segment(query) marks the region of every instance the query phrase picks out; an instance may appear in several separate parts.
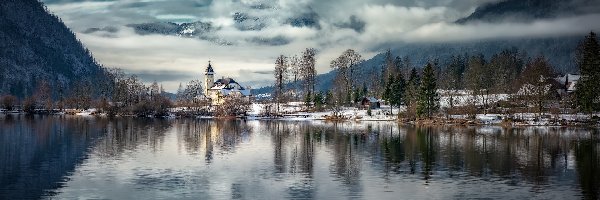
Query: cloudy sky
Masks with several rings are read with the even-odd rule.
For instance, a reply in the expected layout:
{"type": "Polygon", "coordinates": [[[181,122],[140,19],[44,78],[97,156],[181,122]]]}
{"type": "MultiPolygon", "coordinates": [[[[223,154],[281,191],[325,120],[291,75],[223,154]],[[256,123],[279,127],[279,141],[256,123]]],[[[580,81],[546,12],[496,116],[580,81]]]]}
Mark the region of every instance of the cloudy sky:
{"type": "Polygon", "coordinates": [[[388,47],[400,43],[478,40],[492,38],[554,35],[580,33],[599,28],[596,21],[600,16],[593,14],[579,15],[561,18],[523,22],[477,23],[461,25],[452,22],[471,14],[478,6],[497,0],[407,0],[403,1],[385,0],[354,0],[165,0],[43,0],[49,10],[60,17],[77,35],[100,62],[106,66],[122,68],[129,72],[137,74],[146,81],[159,81],[170,91],[175,91],[180,82],[203,78],[202,73],[210,59],[218,76],[229,76],[255,88],[270,83],[274,60],[279,54],[290,55],[299,54],[303,49],[311,47],[318,50],[318,73],[329,72],[329,61],[336,57],[345,49],[352,48],[362,53],[364,58],[369,58],[388,47]],[[176,28],[166,22],[178,24],[196,22],[200,29],[176,28]]]}

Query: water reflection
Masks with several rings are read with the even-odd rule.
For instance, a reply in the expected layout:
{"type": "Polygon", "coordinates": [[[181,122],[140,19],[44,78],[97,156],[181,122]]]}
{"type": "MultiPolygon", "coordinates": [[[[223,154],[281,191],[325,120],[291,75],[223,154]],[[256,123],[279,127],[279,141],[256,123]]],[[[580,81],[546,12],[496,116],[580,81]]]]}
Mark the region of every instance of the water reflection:
{"type": "Polygon", "coordinates": [[[0,199],[21,199],[45,197],[60,198],[105,198],[109,199],[144,198],[219,198],[238,199],[269,198],[280,199],[341,198],[385,199],[392,198],[573,198],[599,199],[600,173],[599,137],[596,129],[570,128],[537,128],[461,127],[451,126],[425,127],[403,126],[393,123],[380,122],[362,123],[289,122],[275,121],[227,121],[186,119],[168,120],[123,118],[111,120],[89,118],[2,116],[1,120],[0,139],[0,199]]]}
{"type": "Polygon", "coordinates": [[[0,199],[34,199],[44,195],[52,195],[52,190],[63,187],[67,176],[72,173],[75,169],[87,156],[89,149],[105,130],[107,123],[103,120],[92,120],[81,118],[72,119],[53,117],[9,115],[0,115],[0,199]]]}

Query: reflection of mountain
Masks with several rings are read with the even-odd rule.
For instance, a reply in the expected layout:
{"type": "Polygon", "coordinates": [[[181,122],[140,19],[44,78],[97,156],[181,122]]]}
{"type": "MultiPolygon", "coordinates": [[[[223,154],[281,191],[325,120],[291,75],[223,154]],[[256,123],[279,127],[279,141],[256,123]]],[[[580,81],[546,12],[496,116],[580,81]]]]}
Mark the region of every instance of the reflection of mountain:
{"type": "Polygon", "coordinates": [[[87,119],[53,118],[42,117],[4,116],[0,118],[0,157],[0,199],[35,199],[48,195],[47,192],[61,187],[66,182],[65,177],[74,171],[77,165],[81,164],[87,157],[91,146],[102,136],[102,128],[106,126],[106,121],[98,121],[91,124],[87,119]]]}

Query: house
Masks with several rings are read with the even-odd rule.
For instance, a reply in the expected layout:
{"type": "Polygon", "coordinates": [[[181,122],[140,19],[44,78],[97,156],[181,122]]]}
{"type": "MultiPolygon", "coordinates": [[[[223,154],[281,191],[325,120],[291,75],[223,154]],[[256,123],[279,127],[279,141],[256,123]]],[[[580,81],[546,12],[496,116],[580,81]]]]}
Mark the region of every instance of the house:
{"type": "Polygon", "coordinates": [[[363,97],[361,100],[361,106],[363,106],[365,108],[377,109],[380,108],[380,101],[377,99],[373,97],[363,97]]]}
{"type": "Polygon", "coordinates": [[[569,74],[565,74],[567,75],[557,77],[557,78],[554,79],[560,84],[560,87],[558,89],[558,93],[562,95],[565,94],[569,94],[573,93],[576,89],[576,85],[579,80],[581,76],[579,75],[569,74]]]}
{"type": "Polygon", "coordinates": [[[205,71],[204,89],[205,87],[204,96],[209,99],[212,105],[222,105],[225,101],[226,97],[230,96],[234,96],[248,99],[252,96],[251,89],[242,86],[232,78],[222,78],[215,81],[214,78],[215,73],[210,61],[209,60],[208,66],[205,71]]]}

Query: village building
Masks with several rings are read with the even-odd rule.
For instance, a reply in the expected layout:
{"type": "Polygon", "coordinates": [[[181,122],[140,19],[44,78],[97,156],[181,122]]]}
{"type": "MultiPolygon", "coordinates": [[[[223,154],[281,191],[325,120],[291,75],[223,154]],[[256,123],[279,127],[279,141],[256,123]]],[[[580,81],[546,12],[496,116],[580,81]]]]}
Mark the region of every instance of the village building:
{"type": "Polygon", "coordinates": [[[215,81],[214,79],[215,73],[210,61],[209,60],[208,66],[205,71],[204,88],[204,96],[210,101],[212,105],[221,105],[225,102],[226,98],[230,96],[249,99],[252,96],[250,88],[243,87],[232,78],[222,78],[215,81]]]}
{"type": "Polygon", "coordinates": [[[374,97],[363,97],[361,100],[361,106],[362,106],[367,109],[369,108],[374,109],[379,109],[381,106],[381,101],[374,97]]]}
{"type": "Polygon", "coordinates": [[[561,87],[558,89],[558,93],[562,95],[565,94],[569,94],[573,93],[576,89],[576,85],[578,82],[581,76],[579,75],[570,74],[566,74],[566,75],[555,78],[555,80],[559,83],[561,87]]]}

